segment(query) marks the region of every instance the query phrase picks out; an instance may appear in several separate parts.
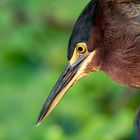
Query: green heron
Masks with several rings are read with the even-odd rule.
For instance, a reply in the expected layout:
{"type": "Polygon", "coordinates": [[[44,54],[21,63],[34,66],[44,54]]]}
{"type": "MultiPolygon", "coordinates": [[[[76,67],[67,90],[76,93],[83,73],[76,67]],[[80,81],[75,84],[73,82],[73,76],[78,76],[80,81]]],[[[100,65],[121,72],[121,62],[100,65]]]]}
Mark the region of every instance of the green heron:
{"type": "MultiPolygon", "coordinates": [[[[76,83],[79,79],[88,74],[92,72],[101,70],[108,74],[113,80],[119,83],[128,87],[136,88],[140,88],[140,0],[91,0],[84,9],[77,20],[70,38],[68,48],[68,64],[51,92],[44,105],[40,113],[37,123],[38,124],[53,110],[56,105],[72,85],[76,83]]],[[[137,115],[137,121],[139,116],[137,115]]]]}

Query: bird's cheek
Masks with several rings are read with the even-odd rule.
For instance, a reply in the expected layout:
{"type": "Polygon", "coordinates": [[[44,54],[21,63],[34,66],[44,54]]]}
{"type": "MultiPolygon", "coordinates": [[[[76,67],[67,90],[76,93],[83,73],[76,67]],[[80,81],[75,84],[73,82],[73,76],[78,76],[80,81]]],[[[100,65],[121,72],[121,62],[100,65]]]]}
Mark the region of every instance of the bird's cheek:
{"type": "Polygon", "coordinates": [[[91,73],[93,70],[93,62],[96,52],[97,51],[92,51],[94,52],[89,53],[87,58],[83,61],[78,71],[78,75],[79,75],[78,79],[79,79],[84,76],[91,73]]]}

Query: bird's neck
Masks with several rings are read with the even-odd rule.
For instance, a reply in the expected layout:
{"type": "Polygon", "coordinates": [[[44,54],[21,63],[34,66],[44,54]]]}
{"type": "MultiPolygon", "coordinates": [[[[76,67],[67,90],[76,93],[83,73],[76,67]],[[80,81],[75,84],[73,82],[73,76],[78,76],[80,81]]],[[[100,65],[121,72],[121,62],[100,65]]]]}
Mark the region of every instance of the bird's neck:
{"type": "Polygon", "coordinates": [[[140,64],[140,45],[139,47],[140,41],[140,26],[136,24],[131,22],[127,17],[122,16],[122,14],[119,8],[119,6],[123,6],[122,5],[118,5],[114,2],[115,3],[106,3],[105,0],[102,0],[99,5],[101,10],[98,11],[98,14],[96,26],[96,33],[99,37],[95,39],[96,44],[97,48],[97,56],[96,61],[94,60],[99,67],[100,65],[100,70],[102,70],[106,72],[113,80],[118,82],[124,85],[132,87],[138,87],[140,84],[140,70],[139,72],[140,64]]]}

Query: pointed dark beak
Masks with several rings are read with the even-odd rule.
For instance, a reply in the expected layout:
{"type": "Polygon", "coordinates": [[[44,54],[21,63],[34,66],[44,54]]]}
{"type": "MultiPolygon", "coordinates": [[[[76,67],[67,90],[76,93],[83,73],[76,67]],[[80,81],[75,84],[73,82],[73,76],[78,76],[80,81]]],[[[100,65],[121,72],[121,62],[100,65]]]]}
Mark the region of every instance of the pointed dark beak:
{"type": "Polygon", "coordinates": [[[78,74],[77,75],[81,62],[83,61],[80,61],[80,62],[72,66],[69,63],[62,74],[58,80],[56,84],[51,92],[42,108],[42,109],[37,120],[36,126],[37,125],[39,125],[44,118],[51,112],[60,100],[68,90],[77,80],[78,74]]]}

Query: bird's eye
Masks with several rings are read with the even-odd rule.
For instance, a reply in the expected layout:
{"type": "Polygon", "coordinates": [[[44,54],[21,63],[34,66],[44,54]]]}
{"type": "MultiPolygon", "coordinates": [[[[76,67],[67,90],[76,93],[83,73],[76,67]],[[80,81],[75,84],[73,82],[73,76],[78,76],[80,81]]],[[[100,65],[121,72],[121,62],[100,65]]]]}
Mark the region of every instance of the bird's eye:
{"type": "Polygon", "coordinates": [[[86,45],[84,43],[80,43],[76,45],[76,50],[80,53],[84,54],[86,51],[86,45]]]}

